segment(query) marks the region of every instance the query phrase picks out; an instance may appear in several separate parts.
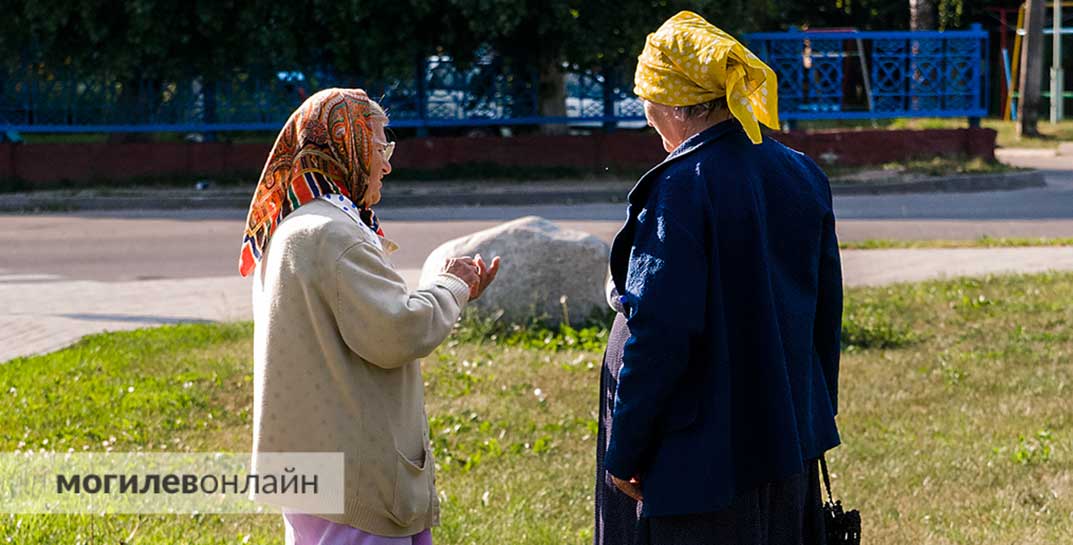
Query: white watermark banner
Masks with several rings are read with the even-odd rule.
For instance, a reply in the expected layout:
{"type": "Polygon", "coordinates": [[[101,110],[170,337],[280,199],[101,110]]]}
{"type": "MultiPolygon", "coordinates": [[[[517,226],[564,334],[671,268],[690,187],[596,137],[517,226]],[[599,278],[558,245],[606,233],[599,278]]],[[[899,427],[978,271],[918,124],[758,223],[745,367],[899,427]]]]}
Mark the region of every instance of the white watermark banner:
{"type": "Polygon", "coordinates": [[[23,514],[135,514],[258,513],[277,507],[312,514],[341,514],[344,507],[344,453],[307,452],[258,453],[255,468],[249,453],[34,453],[0,453],[0,512],[23,514]]]}

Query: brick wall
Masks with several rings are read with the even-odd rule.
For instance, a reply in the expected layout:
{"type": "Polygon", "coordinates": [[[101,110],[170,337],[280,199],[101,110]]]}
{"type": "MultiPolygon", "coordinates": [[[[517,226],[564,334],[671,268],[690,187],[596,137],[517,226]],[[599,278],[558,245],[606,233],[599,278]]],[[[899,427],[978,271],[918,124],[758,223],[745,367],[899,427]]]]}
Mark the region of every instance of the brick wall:
{"type": "MultiPolygon", "coordinates": [[[[240,173],[252,176],[260,171],[270,148],[269,144],[193,143],[87,143],[83,144],[0,144],[0,179],[18,179],[37,185],[176,176],[210,176],[240,173]]],[[[510,138],[486,137],[436,137],[409,139],[402,142],[392,162],[396,168],[435,169],[451,164],[492,163],[507,166],[564,166],[597,171],[607,167],[628,167],[641,168],[655,164],[665,156],[659,137],[650,133],[619,132],[589,136],[521,136],[510,138]]],[[[995,130],[976,129],[838,131],[778,133],[772,135],[791,147],[803,151],[822,164],[864,165],[940,155],[964,155],[994,159],[995,130]]]]}
{"type": "Polygon", "coordinates": [[[938,156],[960,155],[994,160],[996,132],[992,129],[974,128],[970,129],[887,130],[833,131],[776,134],[774,137],[791,147],[807,154],[822,165],[831,162],[843,165],[860,165],[877,164],[914,158],[924,158],[938,156]]]}

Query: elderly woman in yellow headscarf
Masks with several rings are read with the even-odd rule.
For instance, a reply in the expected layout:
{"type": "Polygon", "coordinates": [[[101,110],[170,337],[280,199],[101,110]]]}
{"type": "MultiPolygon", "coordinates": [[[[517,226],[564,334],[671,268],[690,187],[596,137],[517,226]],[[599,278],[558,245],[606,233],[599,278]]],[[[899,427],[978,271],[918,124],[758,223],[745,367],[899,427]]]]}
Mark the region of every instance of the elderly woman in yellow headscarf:
{"type": "Polygon", "coordinates": [[[345,489],[341,513],[284,512],[287,545],[431,545],[430,529],[439,518],[419,359],[429,354],[446,338],[467,302],[481,295],[498,271],[498,257],[488,266],[479,256],[448,259],[441,274],[416,290],[410,290],[387,256],[396,246],[385,236],[371,209],[380,201],[384,175],[390,174],[394,144],[385,138],[386,113],[360,89],[326,89],[309,97],[285,124],[269,156],[251,204],[239,259],[240,274],[253,276],[254,343],[253,449],[255,470],[273,453],[342,452],[345,489]]]}
{"type": "Polygon", "coordinates": [[[760,125],[778,128],[776,74],[738,41],[693,12],[680,12],[648,37],[635,74],[635,93],[644,100],[646,117],[670,155],[641,178],[628,197],[628,220],[611,246],[609,304],[618,311],[604,359],[597,466],[596,544],[794,544],[823,542],[823,523],[816,461],[841,441],[835,424],[842,301],[841,269],[828,179],[809,158],[762,135],[760,125]]]}

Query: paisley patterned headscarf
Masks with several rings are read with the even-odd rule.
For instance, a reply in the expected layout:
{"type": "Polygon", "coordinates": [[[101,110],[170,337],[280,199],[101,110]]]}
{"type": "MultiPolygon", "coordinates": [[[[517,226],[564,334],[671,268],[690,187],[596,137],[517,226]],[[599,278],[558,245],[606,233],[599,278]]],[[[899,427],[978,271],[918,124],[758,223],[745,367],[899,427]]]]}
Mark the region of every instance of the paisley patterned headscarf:
{"type": "Polygon", "coordinates": [[[725,96],[731,114],[738,119],[752,142],[758,145],[762,140],[759,123],[775,129],[779,128],[777,98],[778,85],[775,72],[733,37],[710,23],[699,15],[689,11],[683,11],[668,20],[654,33],[648,35],[635,72],[635,94],[642,99],[668,106],[689,106],[703,103],[725,96]]]}
{"type": "Polygon", "coordinates": [[[369,178],[374,135],[372,124],[374,117],[386,122],[382,111],[361,89],[327,89],[310,96],[289,118],[274,144],[261,175],[249,209],[239,261],[239,271],[242,276],[248,276],[260,259],[274,230],[286,216],[302,205],[326,194],[340,194],[359,205],[361,221],[383,237],[374,213],[362,205],[369,178]]]}

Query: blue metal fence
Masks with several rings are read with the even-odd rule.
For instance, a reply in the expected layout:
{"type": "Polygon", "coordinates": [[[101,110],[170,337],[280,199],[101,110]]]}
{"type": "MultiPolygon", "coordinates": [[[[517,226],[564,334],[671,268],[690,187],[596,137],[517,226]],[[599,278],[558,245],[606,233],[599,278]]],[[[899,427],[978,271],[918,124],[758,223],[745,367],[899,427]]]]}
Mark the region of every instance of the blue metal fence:
{"type": "MultiPolygon", "coordinates": [[[[35,132],[194,132],[277,130],[292,110],[315,90],[332,86],[365,87],[390,111],[393,126],[423,128],[567,123],[584,126],[643,126],[643,105],[632,93],[632,69],[567,73],[566,116],[539,116],[538,78],[531,68],[515,69],[497,55],[487,54],[465,68],[444,57],[425,58],[410,79],[384,83],[342,78],[324,71],[281,71],[258,77],[240,71],[225,79],[208,82],[196,77],[180,81],[142,80],[126,84],[104,78],[82,78],[75,74],[30,64],[0,69],[0,131],[35,132]]],[[[779,74],[780,114],[783,120],[906,117],[980,117],[986,115],[987,34],[976,25],[971,30],[939,32],[799,32],[757,33],[746,36],[751,49],[779,74]]]]}
{"type": "Polygon", "coordinates": [[[750,48],[776,71],[779,77],[780,117],[785,120],[914,117],[960,117],[977,118],[987,115],[987,69],[988,35],[978,24],[969,30],[961,31],[874,32],[840,31],[757,33],[746,36],[750,48]]]}
{"type": "Polygon", "coordinates": [[[124,91],[122,82],[80,78],[67,73],[53,73],[36,66],[19,66],[5,73],[0,68],[0,130],[31,133],[120,132],[201,132],[278,130],[289,114],[314,90],[337,86],[365,88],[388,110],[394,127],[453,127],[563,123],[594,126],[609,124],[643,125],[643,104],[629,92],[633,83],[614,78],[609,84],[604,74],[593,72],[566,73],[566,115],[557,117],[539,116],[538,78],[535,70],[513,70],[494,56],[488,55],[464,68],[446,57],[430,57],[422,62],[413,79],[381,82],[343,78],[324,72],[281,71],[260,79],[244,73],[209,83],[197,78],[180,81],[137,81],[124,91]]]}

